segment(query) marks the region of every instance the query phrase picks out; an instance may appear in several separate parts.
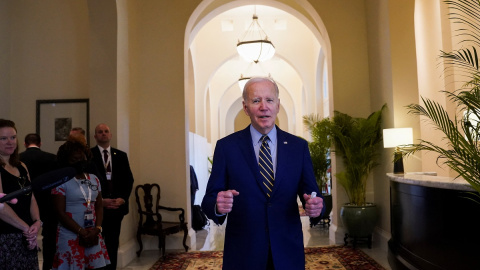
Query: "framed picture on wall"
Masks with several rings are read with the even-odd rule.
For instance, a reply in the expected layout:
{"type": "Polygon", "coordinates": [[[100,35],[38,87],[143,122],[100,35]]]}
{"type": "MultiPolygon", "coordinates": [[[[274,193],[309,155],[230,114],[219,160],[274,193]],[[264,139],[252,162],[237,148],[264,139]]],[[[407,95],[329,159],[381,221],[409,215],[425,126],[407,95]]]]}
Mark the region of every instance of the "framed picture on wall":
{"type": "Polygon", "coordinates": [[[82,127],[86,132],[87,143],[89,144],[89,99],[58,99],[54,100],[36,100],[36,132],[41,136],[42,142],[42,150],[56,154],[59,147],[65,142],[69,135],[70,130],[75,127],[82,127]]]}

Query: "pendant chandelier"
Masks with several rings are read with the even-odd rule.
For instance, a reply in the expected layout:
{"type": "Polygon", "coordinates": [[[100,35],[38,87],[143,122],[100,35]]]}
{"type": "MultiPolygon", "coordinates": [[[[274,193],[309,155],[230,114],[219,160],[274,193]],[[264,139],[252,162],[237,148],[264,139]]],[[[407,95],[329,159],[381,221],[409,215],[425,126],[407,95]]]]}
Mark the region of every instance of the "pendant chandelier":
{"type": "Polygon", "coordinates": [[[250,63],[249,63],[246,69],[243,73],[241,73],[240,77],[238,80],[238,85],[242,93],[245,85],[248,81],[249,80],[254,77],[267,77],[272,78],[272,77],[270,73],[265,71],[263,65],[265,64],[256,62],[252,62],[250,63]]]}
{"type": "Polygon", "coordinates": [[[238,80],[238,85],[242,93],[243,93],[243,91],[244,87],[247,82],[247,81],[251,79],[251,77],[244,77],[242,73],[240,77],[238,80]]]}
{"type": "MultiPolygon", "coordinates": [[[[238,80],[238,85],[242,93],[243,93],[243,88],[244,90],[245,84],[252,78],[257,76],[251,76],[253,77],[248,76],[244,77],[242,73],[240,77],[238,80]]],[[[268,77],[273,80],[272,76],[270,75],[272,74],[268,74],[268,77]]]]}
{"type": "Polygon", "coordinates": [[[264,61],[272,58],[275,53],[275,48],[272,42],[268,40],[268,37],[265,32],[261,27],[258,21],[258,16],[254,14],[252,22],[243,36],[242,39],[238,41],[237,46],[237,50],[240,55],[247,61],[256,63],[260,61],[264,61]]]}

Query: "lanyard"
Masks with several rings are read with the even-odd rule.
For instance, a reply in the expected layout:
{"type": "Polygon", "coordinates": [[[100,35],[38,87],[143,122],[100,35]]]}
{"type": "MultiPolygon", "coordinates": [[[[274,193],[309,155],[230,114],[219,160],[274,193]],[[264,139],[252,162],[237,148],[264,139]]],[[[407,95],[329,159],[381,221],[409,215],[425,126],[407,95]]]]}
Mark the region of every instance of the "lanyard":
{"type": "Polygon", "coordinates": [[[107,160],[104,160],[104,166],[106,172],[107,170],[107,168],[110,164],[110,169],[112,168],[111,163],[111,156],[109,152],[107,160]]]}
{"type": "MultiPolygon", "coordinates": [[[[89,208],[90,207],[91,199],[91,190],[89,185],[87,183],[88,195],[88,199],[86,193],[83,188],[78,179],[75,178],[79,186],[84,198],[87,203],[87,207],[89,208]]],[[[85,173],[84,172],[85,177],[85,181],[89,181],[85,173]]]]}

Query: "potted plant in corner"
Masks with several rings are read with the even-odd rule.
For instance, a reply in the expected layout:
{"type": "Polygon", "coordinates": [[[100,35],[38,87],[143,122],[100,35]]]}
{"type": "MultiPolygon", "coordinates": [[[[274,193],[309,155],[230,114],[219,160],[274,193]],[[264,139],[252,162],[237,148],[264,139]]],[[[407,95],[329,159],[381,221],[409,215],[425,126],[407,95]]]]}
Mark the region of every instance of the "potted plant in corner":
{"type": "MultiPolygon", "coordinates": [[[[405,157],[420,151],[432,152],[438,154],[438,162],[446,165],[469,183],[474,190],[480,193],[480,82],[480,67],[478,51],[480,32],[476,27],[480,22],[479,12],[480,6],[480,1],[444,1],[449,7],[450,11],[449,16],[455,23],[463,25],[457,31],[459,36],[465,37],[459,44],[466,42],[461,49],[450,52],[442,51],[440,57],[444,59],[446,68],[462,79],[462,88],[452,91],[442,91],[452,103],[458,115],[450,116],[448,110],[441,104],[431,99],[422,97],[423,106],[419,104],[411,104],[407,106],[410,114],[421,116],[437,130],[443,133],[442,142],[446,142],[447,147],[422,139],[419,143],[411,145],[403,150],[405,157]]],[[[477,199],[480,203],[480,195],[477,199]]]]}
{"type": "Polygon", "coordinates": [[[322,119],[317,115],[311,114],[303,117],[303,122],[310,132],[312,139],[312,141],[308,143],[315,176],[317,184],[322,193],[325,210],[323,214],[320,218],[320,225],[330,225],[330,215],[332,208],[332,196],[328,186],[330,179],[329,171],[331,163],[330,160],[330,149],[332,142],[331,137],[329,134],[330,121],[328,118],[322,119]]]}
{"type": "Polygon", "coordinates": [[[344,239],[346,245],[348,238],[354,238],[353,245],[355,246],[358,240],[363,238],[367,239],[369,248],[371,248],[371,239],[374,228],[378,218],[378,211],[376,205],[366,201],[366,194],[367,178],[374,167],[378,165],[376,159],[379,153],[380,147],[382,140],[382,130],[381,126],[382,112],[386,107],[384,104],[381,109],[373,113],[366,118],[355,118],[343,113],[336,111],[331,122],[330,130],[335,147],[334,151],[338,157],[342,159],[344,166],[344,170],[335,175],[338,182],[345,190],[348,196],[349,202],[342,206],[340,215],[347,232],[344,239]]]}

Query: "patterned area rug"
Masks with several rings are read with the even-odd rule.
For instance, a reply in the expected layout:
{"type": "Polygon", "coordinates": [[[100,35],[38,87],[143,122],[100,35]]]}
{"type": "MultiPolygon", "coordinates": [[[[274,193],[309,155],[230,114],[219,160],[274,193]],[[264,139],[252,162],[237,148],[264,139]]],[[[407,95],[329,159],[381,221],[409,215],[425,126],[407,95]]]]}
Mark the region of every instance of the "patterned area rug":
{"type": "MultiPolygon", "coordinates": [[[[384,269],[383,267],[359,249],[353,249],[352,247],[336,246],[328,246],[324,247],[305,248],[306,265],[305,270],[330,269],[365,270],[371,270],[384,269]]],[[[191,252],[171,253],[167,254],[165,260],[159,259],[149,270],[218,270],[222,268],[222,257],[223,253],[220,251],[197,251],[191,252]]]]}

